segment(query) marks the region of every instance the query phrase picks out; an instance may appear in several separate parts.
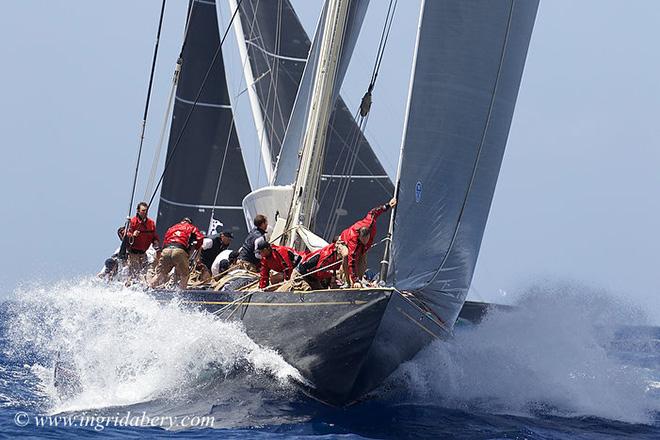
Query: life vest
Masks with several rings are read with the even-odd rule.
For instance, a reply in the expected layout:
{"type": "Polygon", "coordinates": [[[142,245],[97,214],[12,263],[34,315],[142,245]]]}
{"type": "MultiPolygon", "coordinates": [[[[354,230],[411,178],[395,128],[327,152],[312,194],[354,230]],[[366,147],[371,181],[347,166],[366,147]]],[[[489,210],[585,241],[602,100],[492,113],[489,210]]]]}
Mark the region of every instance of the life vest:
{"type": "Polygon", "coordinates": [[[260,260],[256,257],[254,248],[255,242],[258,238],[263,236],[267,233],[263,230],[255,227],[250,231],[243,244],[239,250],[239,254],[238,259],[246,261],[255,265],[258,267],[260,264],[260,260]]]}
{"type": "Polygon", "coordinates": [[[136,251],[139,253],[144,253],[153,243],[155,248],[158,248],[159,242],[159,238],[156,232],[156,226],[154,221],[147,217],[144,221],[137,215],[130,219],[127,237],[129,237],[129,251],[136,251]],[[135,231],[140,231],[137,236],[134,235],[135,231]]]}

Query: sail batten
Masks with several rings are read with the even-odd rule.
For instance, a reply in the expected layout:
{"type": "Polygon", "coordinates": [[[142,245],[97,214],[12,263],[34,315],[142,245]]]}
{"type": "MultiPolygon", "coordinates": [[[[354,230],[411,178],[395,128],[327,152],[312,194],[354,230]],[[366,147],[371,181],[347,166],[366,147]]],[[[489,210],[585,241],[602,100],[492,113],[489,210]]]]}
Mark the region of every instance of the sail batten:
{"type": "Polygon", "coordinates": [[[393,229],[391,279],[397,288],[414,292],[446,323],[453,323],[458,315],[470,286],[507,139],[537,8],[538,1],[494,0],[489,2],[436,0],[423,2],[399,173],[399,203],[393,229]]]}

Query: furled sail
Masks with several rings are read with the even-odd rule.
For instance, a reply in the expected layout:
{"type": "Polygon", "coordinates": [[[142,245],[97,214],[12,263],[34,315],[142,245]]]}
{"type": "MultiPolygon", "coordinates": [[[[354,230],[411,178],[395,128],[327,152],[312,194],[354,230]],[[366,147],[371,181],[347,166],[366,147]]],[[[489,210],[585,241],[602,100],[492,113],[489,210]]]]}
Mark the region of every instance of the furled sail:
{"type": "Polygon", "coordinates": [[[393,230],[391,280],[397,289],[412,291],[448,326],[452,326],[459,313],[470,286],[508,135],[538,4],[538,0],[451,0],[428,0],[422,7],[399,173],[399,203],[396,210],[393,230]]]}
{"type": "MultiPolygon", "coordinates": [[[[298,155],[313,73],[305,68],[316,64],[316,52],[296,14],[288,0],[275,1],[243,0],[240,10],[242,37],[246,50],[250,71],[263,120],[266,144],[270,150],[271,166],[278,164],[274,183],[284,185],[293,183],[298,163],[298,155]],[[281,151],[286,138],[287,146],[281,151]]],[[[315,221],[315,231],[328,240],[362,216],[372,206],[387,200],[393,194],[393,185],[365,137],[358,128],[352,113],[339,96],[330,122],[319,195],[320,206],[315,221]]],[[[366,1],[353,1],[350,26],[352,30],[340,71],[344,75],[367,5],[366,1]]],[[[318,22],[323,23],[323,15],[318,22]]],[[[322,30],[317,27],[317,35],[322,30]]]]}
{"type": "Polygon", "coordinates": [[[200,229],[207,230],[213,209],[215,218],[224,224],[224,228],[234,232],[236,241],[241,242],[246,234],[241,202],[244,196],[251,191],[233,121],[221,54],[215,61],[185,130],[183,125],[191,109],[220,42],[219,29],[213,0],[193,0],[190,4],[191,10],[186,41],[183,53],[183,62],[176,96],[168,148],[168,159],[172,154],[173,148],[182,131],[182,136],[165,173],[160,198],[157,222],[160,234],[183,217],[190,217],[200,229]]]}

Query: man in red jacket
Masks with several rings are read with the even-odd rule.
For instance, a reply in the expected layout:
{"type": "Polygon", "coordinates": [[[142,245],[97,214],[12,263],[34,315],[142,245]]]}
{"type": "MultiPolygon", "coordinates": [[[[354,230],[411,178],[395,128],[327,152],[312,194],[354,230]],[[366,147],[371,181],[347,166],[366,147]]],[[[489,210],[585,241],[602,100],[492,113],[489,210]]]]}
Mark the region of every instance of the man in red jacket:
{"type": "Polygon", "coordinates": [[[156,275],[150,284],[154,288],[160,285],[166,280],[171,269],[174,267],[176,276],[179,280],[179,286],[182,290],[186,288],[190,272],[189,259],[189,255],[192,241],[194,244],[194,249],[201,249],[204,236],[201,232],[192,222],[189,218],[183,218],[181,222],[174,225],[167,230],[164,239],[164,247],[156,271],[156,275]]]}
{"type": "Polygon", "coordinates": [[[335,275],[336,271],[341,265],[341,258],[338,254],[334,243],[330,243],[321,249],[311,252],[304,256],[296,268],[292,272],[290,281],[282,285],[277,291],[305,291],[326,289],[332,285],[336,277],[335,275]]]}
{"type": "Polygon", "coordinates": [[[271,280],[270,270],[277,273],[272,277],[272,281],[276,284],[286,280],[289,280],[294,269],[303,257],[295,250],[289,247],[270,244],[266,241],[264,237],[259,237],[255,243],[256,250],[255,254],[260,260],[261,264],[259,285],[260,289],[265,289],[269,284],[271,280]]]}
{"type": "Polygon", "coordinates": [[[342,256],[342,269],[344,280],[348,287],[358,288],[362,287],[360,281],[366,269],[366,253],[373,244],[374,239],[376,235],[376,220],[381,214],[396,205],[396,199],[392,198],[387,204],[379,206],[371,210],[364,219],[357,222],[342,232],[336,244],[337,251],[342,256]]]}
{"type": "Polygon", "coordinates": [[[137,212],[135,216],[130,219],[128,230],[126,234],[129,273],[132,278],[143,272],[146,268],[147,262],[147,257],[146,252],[151,245],[156,251],[156,262],[160,256],[160,241],[156,231],[156,226],[154,221],[147,216],[148,212],[148,204],[144,202],[140,202],[137,206],[137,212]]]}

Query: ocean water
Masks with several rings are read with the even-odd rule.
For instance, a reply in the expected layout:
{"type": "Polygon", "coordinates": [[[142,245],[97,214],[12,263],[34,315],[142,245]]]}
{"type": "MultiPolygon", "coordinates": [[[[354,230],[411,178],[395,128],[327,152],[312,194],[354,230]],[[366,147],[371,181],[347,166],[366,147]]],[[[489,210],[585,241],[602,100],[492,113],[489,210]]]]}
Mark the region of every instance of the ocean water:
{"type": "Polygon", "coordinates": [[[0,304],[0,437],[68,438],[168,438],[299,437],[350,438],[547,439],[660,438],[660,327],[649,325],[642,309],[584,287],[565,284],[531,288],[512,312],[494,311],[480,326],[458,325],[454,340],[433,343],[398,370],[364,402],[342,409],[329,408],[305,398],[290,381],[299,374],[274,351],[253,343],[238,325],[218,321],[208,314],[185,309],[176,303],[160,304],[142,292],[81,279],[53,284],[26,286],[13,293],[11,301],[0,304]],[[74,369],[79,392],[67,397],[55,392],[53,369],[58,357],[74,369]]]}

